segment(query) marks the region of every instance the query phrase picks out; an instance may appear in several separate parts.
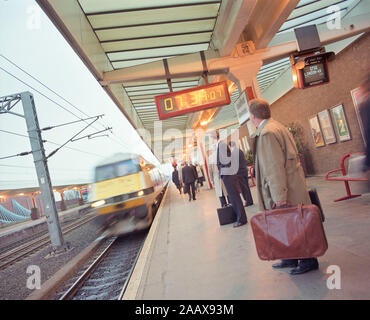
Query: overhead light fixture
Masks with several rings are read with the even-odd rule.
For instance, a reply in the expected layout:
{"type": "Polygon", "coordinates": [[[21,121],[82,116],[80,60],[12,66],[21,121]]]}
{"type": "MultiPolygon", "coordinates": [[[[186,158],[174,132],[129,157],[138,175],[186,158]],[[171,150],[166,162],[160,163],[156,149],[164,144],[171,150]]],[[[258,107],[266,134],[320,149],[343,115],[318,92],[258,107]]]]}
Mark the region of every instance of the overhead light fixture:
{"type": "Polygon", "coordinates": [[[204,126],[208,124],[208,121],[206,120],[204,121],[203,121],[199,124],[202,126],[204,126]]]}
{"type": "Polygon", "coordinates": [[[301,60],[299,60],[295,65],[296,69],[300,69],[299,70],[304,68],[305,66],[305,60],[303,59],[301,60]]]}

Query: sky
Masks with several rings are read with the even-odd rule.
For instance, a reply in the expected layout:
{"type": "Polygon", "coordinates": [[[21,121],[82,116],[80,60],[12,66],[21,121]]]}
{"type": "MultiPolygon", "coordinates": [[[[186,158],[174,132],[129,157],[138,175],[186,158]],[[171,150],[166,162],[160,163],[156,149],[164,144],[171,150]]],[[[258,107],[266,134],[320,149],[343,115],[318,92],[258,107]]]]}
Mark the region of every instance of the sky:
{"type": "MultiPolygon", "coordinates": [[[[86,135],[112,126],[113,134],[108,131],[100,135],[110,135],[91,139],[83,139],[69,143],[47,160],[53,185],[84,183],[92,180],[94,166],[105,158],[120,152],[130,152],[140,154],[148,160],[158,164],[158,161],[127,120],[49,19],[33,0],[0,0],[0,97],[27,91],[33,94],[37,112],[40,128],[62,124],[84,118],[105,114],[105,116],[79,136],[86,135]],[[36,78],[72,104],[65,101],[31,78],[36,78]],[[29,73],[32,77],[19,70],[15,65],[29,73]],[[14,76],[25,82],[18,81],[14,76]]],[[[0,159],[0,190],[38,186],[32,155],[0,159]]],[[[14,155],[31,150],[29,139],[21,135],[27,136],[26,122],[23,118],[10,114],[0,114],[0,158],[14,155]]],[[[44,145],[47,156],[60,145],[64,143],[86,126],[85,121],[42,132],[43,139],[48,141],[44,145]]],[[[23,115],[23,106],[19,102],[12,111],[23,115]]]]}

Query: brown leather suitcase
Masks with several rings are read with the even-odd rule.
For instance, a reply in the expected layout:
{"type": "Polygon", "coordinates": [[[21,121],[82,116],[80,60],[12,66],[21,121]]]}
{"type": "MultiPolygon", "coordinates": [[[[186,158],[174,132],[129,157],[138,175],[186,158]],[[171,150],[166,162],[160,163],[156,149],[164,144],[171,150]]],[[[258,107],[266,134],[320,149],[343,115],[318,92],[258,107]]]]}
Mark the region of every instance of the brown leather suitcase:
{"type": "Polygon", "coordinates": [[[327,241],[321,218],[320,209],[315,205],[301,205],[294,207],[276,209],[262,212],[252,217],[250,221],[258,255],[261,260],[292,259],[298,259],[316,257],[324,255],[328,247],[327,241]]]}

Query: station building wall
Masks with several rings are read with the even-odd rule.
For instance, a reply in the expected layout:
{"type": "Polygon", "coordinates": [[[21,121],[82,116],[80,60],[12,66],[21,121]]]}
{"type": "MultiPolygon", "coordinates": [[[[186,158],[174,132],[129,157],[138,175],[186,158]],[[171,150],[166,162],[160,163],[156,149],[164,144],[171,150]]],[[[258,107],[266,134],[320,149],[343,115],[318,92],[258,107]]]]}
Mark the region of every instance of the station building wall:
{"type": "MultiPolygon", "coordinates": [[[[322,175],[329,171],[340,167],[340,160],[342,156],[348,153],[360,152],[364,150],[364,143],[357,118],[355,109],[351,94],[351,90],[356,89],[369,71],[370,73],[370,35],[367,33],[342,51],[336,57],[333,61],[329,62],[329,69],[330,83],[306,89],[298,89],[294,88],[272,104],[271,107],[272,117],[285,125],[294,122],[299,123],[303,128],[305,141],[307,145],[307,151],[305,157],[308,173],[322,175]],[[337,140],[336,143],[326,145],[322,147],[315,147],[308,119],[326,109],[330,110],[332,107],[343,104],[347,121],[351,136],[351,141],[340,142],[335,126],[334,118],[330,111],[330,114],[337,140]]],[[[247,134],[244,124],[240,129],[241,136],[247,134]]]]}

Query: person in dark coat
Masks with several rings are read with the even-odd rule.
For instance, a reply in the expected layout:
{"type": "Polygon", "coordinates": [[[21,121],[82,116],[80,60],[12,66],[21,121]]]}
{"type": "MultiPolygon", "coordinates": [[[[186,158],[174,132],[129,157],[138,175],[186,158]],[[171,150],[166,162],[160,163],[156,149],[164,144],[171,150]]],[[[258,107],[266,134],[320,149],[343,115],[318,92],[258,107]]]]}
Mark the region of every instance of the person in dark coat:
{"type": "Polygon", "coordinates": [[[249,206],[253,205],[253,200],[249,186],[248,179],[248,175],[247,164],[243,151],[236,147],[236,145],[234,141],[230,141],[229,144],[232,153],[236,153],[235,154],[234,156],[239,158],[239,168],[237,174],[237,178],[239,185],[241,193],[245,201],[246,202],[244,206],[249,206]]]}
{"type": "Polygon", "coordinates": [[[178,189],[181,195],[181,186],[179,178],[179,173],[176,167],[174,167],[174,171],[172,173],[172,180],[174,184],[175,184],[178,189]]]}
{"type": "Polygon", "coordinates": [[[359,107],[360,114],[363,124],[364,134],[366,143],[365,152],[366,156],[364,166],[364,171],[370,172],[370,93],[370,74],[368,74],[366,78],[362,83],[360,87],[360,99],[361,99],[359,107]]]}
{"type": "Polygon", "coordinates": [[[243,204],[237,186],[237,174],[239,167],[239,161],[238,157],[235,157],[235,153],[232,155],[230,148],[224,142],[220,141],[218,144],[217,153],[217,166],[219,170],[220,176],[225,186],[228,196],[229,201],[230,201],[235,212],[237,216],[237,220],[234,225],[234,227],[238,227],[243,225],[247,223],[247,218],[243,204]]]}
{"type": "Polygon", "coordinates": [[[186,163],[184,167],[182,169],[182,176],[184,187],[184,192],[185,194],[185,189],[189,195],[189,201],[191,201],[191,199],[196,200],[195,195],[195,182],[197,178],[195,174],[194,169],[186,163]]]}

